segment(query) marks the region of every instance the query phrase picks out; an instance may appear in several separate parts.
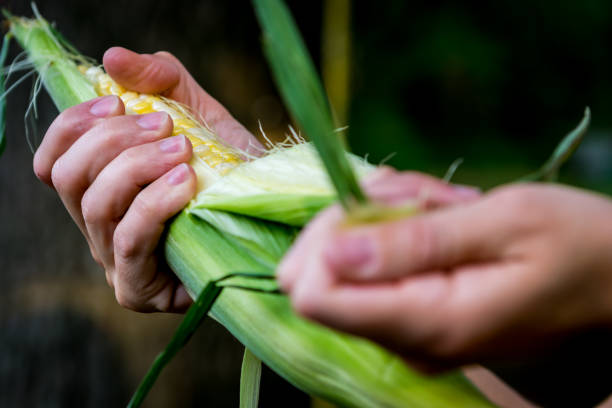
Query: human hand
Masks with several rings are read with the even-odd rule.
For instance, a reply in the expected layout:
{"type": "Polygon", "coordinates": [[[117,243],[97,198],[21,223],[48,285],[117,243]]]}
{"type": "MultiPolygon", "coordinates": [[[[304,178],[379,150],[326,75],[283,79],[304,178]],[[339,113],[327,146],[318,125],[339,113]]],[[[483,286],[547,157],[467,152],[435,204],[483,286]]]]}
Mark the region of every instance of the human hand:
{"type": "MultiPolygon", "coordinates": [[[[93,257],[105,270],[108,283],[114,289],[117,300],[122,306],[139,311],[184,311],[192,302],[180,283],[158,255],[158,244],[166,222],[186,205],[196,192],[196,175],[187,163],[193,152],[188,139],[181,135],[170,138],[173,126],[171,118],[165,112],[145,115],[126,115],[122,100],[114,96],[104,96],[67,109],[52,123],[34,157],[34,170],[37,177],[55,189],[72,217],[87,239],[93,257]]],[[[164,52],[151,55],[137,54],[122,48],[111,48],[104,54],[104,65],[111,77],[126,88],[143,93],[158,93],[189,106],[200,114],[225,142],[246,150],[259,145],[255,138],[198,85],[176,58],[164,52]]]]}
{"type": "MultiPolygon", "coordinates": [[[[502,187],[476,199],[460,200],[432,211],[398,221],[347,228],[342,225],[343,215],[338,207],[325,210],[306,228],[278,269],[280,285],[290,294],[295,309],[304,316],[341,330],[367,337],[428,368],[448,367],[469,362],[494,361],[522,356],[569,332],[610,324],[612,315],[612,200],[568,187],[528,184],[502,187]]],[[[400,172],[379,178],[369,192],[373,198],[390,203],[380,190],[398,191],[395,202],[415,195],[408,186],[415,183],[400,172]],[[399,198],[403,189],[410,193],[399,198]]]]}

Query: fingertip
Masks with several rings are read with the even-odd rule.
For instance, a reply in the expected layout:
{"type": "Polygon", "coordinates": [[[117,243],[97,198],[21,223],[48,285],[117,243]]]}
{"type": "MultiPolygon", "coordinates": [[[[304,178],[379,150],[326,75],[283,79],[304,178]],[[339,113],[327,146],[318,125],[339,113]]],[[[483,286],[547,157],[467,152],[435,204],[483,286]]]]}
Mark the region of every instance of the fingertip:
{"type": "Polygon", "coordinates": [[[172,119],[168,113],[161,111],[137,115],[133,115],[132,117],[137,125],[141,128],[145,130],[160,130],[162,134],[169,136],[172,133],[174,124],[172,119]]]}
{"type": "Polygon", "coordinates": [[[125,109],[122,99],[115,95],[107,95],[105,96],[99,97],[89,101],[89,113],[96,117],[102,118],[112,116],[122,115],[125,113],[125,109]]]}
{"type": "Polygon", "coordinates": [[[33,158],[33,169],[36,177],[52,188],[52,167],[61,155],[68,151],[75,141],[99,123],[105,117],[121,115],[125,112],[123,103],[119,97],[111,95],[95,98],[71,107],[60,113],[50,126],[45,135],[33,158]]]}
{"type": "Polygon", "coordinates": [[[104,66],[107,71],[113,68],[121,67],[125,64],[131,62],[132,58],[137,58],[140,54],[119,46],[115,46],[106,50],[102,58],[104,66]]]}
{"type": "Polygon", "coordinates": [[[103,63],[106,70],[111,77],[120,84],[125,87],[132,90],[145,93],[162,93],[176,85],[180,78],[180,73],[174,61],[165,57],[160,55],[140,54],[121,47],[112,47],[105,52],[103,58],[103,63]]]}
{"type": "Polygon", "coordinates": [[[174,187],[179,186],[189,186],[191,181],[195,178],[195,173],[193,170],[193,168],[186,163],[181,163],[176,166],[167,173],[165,177],[167,184],[174,187]]]}
{"type": "Polygon", "coordinates": [[[102,59],[104,67],[107,73],[112,76],[117,74],[126,69],[129,65],[132,62],[139,57],[139,54],[125,48],[117,46],[107,49],[105,52],[102,59]]]}

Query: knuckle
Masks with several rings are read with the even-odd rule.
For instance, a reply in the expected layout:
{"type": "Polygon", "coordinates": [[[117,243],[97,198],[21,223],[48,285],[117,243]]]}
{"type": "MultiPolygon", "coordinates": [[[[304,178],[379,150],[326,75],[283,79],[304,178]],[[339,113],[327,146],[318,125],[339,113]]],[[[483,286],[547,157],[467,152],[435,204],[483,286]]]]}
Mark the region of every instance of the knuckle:
{"type": "Polygon", "coordinates": [[[102,148],[111,150],[120,147],[125,139],[122,134],[121,130],[124,126],[124,117],[120,117],[116,118],[113,118],[102,121],[96,128],[95,131],[100,139],[102,148]]]}
{"type": "MultiPolygon", "coordinates": [[[[143,152],[137,147],[131,147],[121,152],[117,158],[119,163],[122,163],[124,166],[129,163],[134,163],[139,162],[143,155],[143,152]]],[[[154,163],[156,162],[155,158],[148,156],[154,163]]]]}
{"type": "Polygon", "coordinates": [[[173,61],[177,61],[178,59],[171,53],[167,51],[163,50],[155,53],[154,55],[159,56],[163,58],[168,59],[173,61]]]}
{"type": "Polygon", "coordinates": [[[526,209],[530,207],[534,204],[534,198],[533,194],[535,189],[532,185],[522,185],[518,186],[503,187],[497,190],[492,194],[492,198],[501,203],[504,207],[514,211],[518,211],[526,209]]]}
{"type": "Polygon", "coordinates": [[[136,302],[134,300],[132,295],[121,289],[120,285],[115,286],[115,297],[118,304],[124,308],[135,311],[139,311],[139,308],[136,302]]]}
{"type": "Polygon", "coordinates": [[[537,226],[541,220],[541,210],[546,210],[546,202],[541,200],[539,192],[540,188],[538,186],[529,184],[515,186],[503,187],[497,190],[492,193],[490,199],[494,202],[496,207],[503,209],[504,216],[515,222],[515,226],[517,230],[521,230],[525,228],[529,229],[537,226]]]}
{"type": "Polygon", "coordinates": [[[86,224],[91,225],[98,223],[102,217],[97,204],[98,200],[96,200],[89,191],[85,192],[81,201],[81,209],[84,220],[86,224]]]}
{"type": "Polygon", "coordinates": [[[380,252],[378,265],[381,271],[384,270],[395,269],[406,263],[409,257],[409,264],[414,266],[418,270],[423,267],[435,263],[438,245],[437,238],[432,223],[420,218],[413,218],[404,222],[396,223],[388,223],[384,227],[377,231],[377,235],[376,239],[379,243],[380,252]],[[409,252],[404,249],[409,247],[409,252]],[[396,253],[396,251],[399,244],[399,249],[396,253]]]}
{"type": "Polygon", "coordinates": [[[83,113],[88,111],[85,106],[90,102],[84,102],[84,103],[71,107],[60,113],[56,119],[52,123],[45,137],[52,135],[56,135],[58,139],[62,140],[72,135],[77,134],[79,135],[85,133],[97,120],[91,116],[83,113]]]}
{"type": "Polygon", "coordinates": [[[116,259],[122,263],[128,263],[139,256],[140,250],[136,237],[119,226],[115,231],[113,238],[113,248],[116,259]]]}
{"type": "Polygon", "coordinates": [[[64,160],[60,157],[54,164],[51,170],[51,180],[52,184],[58,192],[63,193],[71,191],[76,183],[75,176],[76,172],[72,170],[69,164],[64,160]]]}
{"type": "MultiPolygon", "coordinates": [[[[147,65],[138,75],[138,79],[143,82],[149,80],[152,78],[156,78],[162,76],[165,72],[166,66],[162,64],[157,63],[157,64],[153,63],[147,65]]],[[[162,56],[162,58],[168,58],[163,56],[162,56]]]]}
{"type": "Polygon", "coordinates": [[[147,220],[158,219],[161,212],[155,202],[146,198],[144,193],[140,193],[142,194],[137,195],[132,203],[131,207],[136,214],[142,219],[147,220]]]}

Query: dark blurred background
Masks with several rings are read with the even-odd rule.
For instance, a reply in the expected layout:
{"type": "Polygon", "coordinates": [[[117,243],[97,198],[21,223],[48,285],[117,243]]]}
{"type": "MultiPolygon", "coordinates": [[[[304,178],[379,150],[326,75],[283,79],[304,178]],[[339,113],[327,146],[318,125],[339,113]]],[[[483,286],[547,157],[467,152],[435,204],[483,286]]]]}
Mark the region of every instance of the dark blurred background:
{"type": "MultiPolygon", "coordinates": [[[[355,2],[328,0],[321,2],[288,1],[317,65],[322,68],[340,124],[349,124],[349,141],[353,151],[377,163],[383,160],[401,169],[415,169],[442,176],[455,158],[465,158],[453,181],[490,188],[530,172],[543,163],[561,137],[578,123],[587,104],[592,109],[593,123],[586,141],[561,174],[561,181],[611,194],[612,188],[612,3],[606,0],[560,1],[417,1],[355,2]],[[345,30],[348,15],[352,28],[345,30]]],[[[0,164],[0,406],[97,407],[122,406],[180,320],[180,315],[141,315],[119,308],[105,282],[102,271],[91,259],[84,240],[53,192],[35,179],[22,118],[29,99],[30,84],[23,84],[8,99],[8,144],[0,164]]],[[[261,52],[259,29],[249,1],[189,1],[155,2],[141,0],[92,2],[72,0],[38,1],[38,8],[82,53],[99,60],[106,49],[117,44],[140,52],[171,51],[183,62],[201,84],[253,132],[257,132],[258,120],[271,138],[282,139],[290,122],[273,84],[261,52]]],[[[163,373],[146,404],[150,407],[189,406],[236,407],[242,346],[213,321],[206,322],[187,348],[163,373]]],[[[268,371],[264,373],[261,406],[311,406],[308,398],[268,371]]],[[[57,112],[46,96],[39,97],[39,125],[32,138],[39,141],[57,112]]],[[[2,0],[0,4],[18,15],[31,15],[28,2],[2,0]]],[[[14,46],[11,59],[20,53],[14,46]]]]}

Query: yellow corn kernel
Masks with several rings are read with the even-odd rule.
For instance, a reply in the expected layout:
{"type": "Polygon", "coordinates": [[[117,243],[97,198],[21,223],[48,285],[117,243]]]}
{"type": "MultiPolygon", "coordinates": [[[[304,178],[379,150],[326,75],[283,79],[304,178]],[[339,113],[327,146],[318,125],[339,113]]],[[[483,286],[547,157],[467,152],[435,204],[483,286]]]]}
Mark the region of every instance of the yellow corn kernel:
{"type": "Polygon", "coordinates": [[[126,107],[126,114],[143,114],[155,112],[166,112],[173,120],[174,126],[172,135],[184,134],[190,141],[194,149],[194,154],[219,174],[224,174],[243,161],[235,151],[224,144],[209,130],[184,113],[180,109],[168,103],[162,98],[155,95],[141,94],[127,90],[116,82],[100,68],[80,66],[79,70],[84,73],[99,95],[116,95],[122,99],[126,107]]]}

